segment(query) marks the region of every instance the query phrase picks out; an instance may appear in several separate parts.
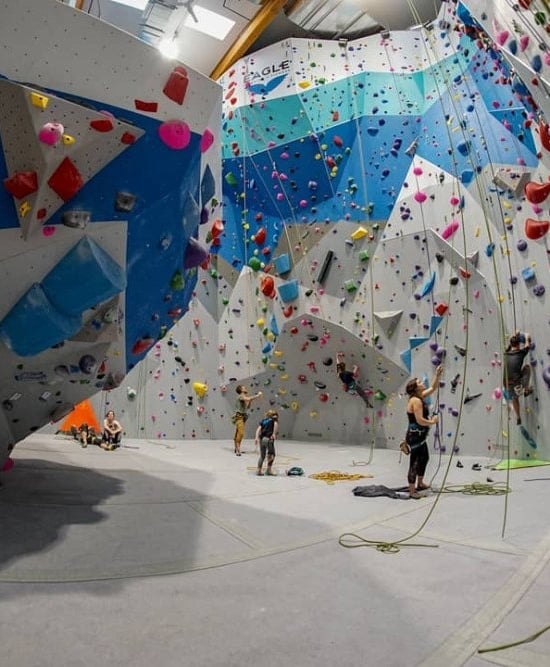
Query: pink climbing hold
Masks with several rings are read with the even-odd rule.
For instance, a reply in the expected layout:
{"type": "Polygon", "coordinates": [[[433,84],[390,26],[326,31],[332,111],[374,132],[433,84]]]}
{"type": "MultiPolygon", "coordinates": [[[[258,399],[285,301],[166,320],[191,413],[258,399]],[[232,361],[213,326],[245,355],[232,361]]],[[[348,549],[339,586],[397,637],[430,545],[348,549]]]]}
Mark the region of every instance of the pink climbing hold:
{"type": "Polygon", "coordinates": [[[453,206],[455,206],[459,204],[461,199],[455,196],[452,196],[450,199],[450,204],[453,206]]]}
{"type": "Polygon", "coordinates": [[[184,121],[174,120],[163,122],[159,127],[158,133],[161,140],[165,145],[174,150],[180,150],[185,148],[189,145],[191,138],[191,132],[189,126],[184,121]]]}
{"type": "Polygon", "coordinates": [[[199,148],[201,153],[205,152],[211,147],[214,142],[214,135],[209,129],[205,129],[205,130],[201,138],[199,148]]]}
{"type": "Polygon", "coordinates": [[[64,132],[64,127],[61,123],[55,122],[49,122],[44,124],[38,134],[39,141],[49,146],[53,146],[57,144],[61,139],[64,132]]]}
{"type": "Polygon", "coordinates": [[[452,222],[443,230],[441,234],[442,238],[446,240],[448,239],[458,230],[459,226],[459,222],[456,220],[452,220],[452,222]]]}
{"type": "Polygon", "coordinates": [[[418,167],[414,167],[413,172],[413,174],[418,176],[422,174],[423,174],[423,172],[422,168],[418,167]]]}
{"type": "Polygon", "coordinates": [[[415,201],[419,203],[423,203],[427,198],[427,195],[424,193],[420,191],[417,191],[414,196],[415,201]]]}
{"type": "Polygon", "coordinates": [[[499,45],[502,46],[505,44],[509,36],[509,32],[505,30],[501,30],[503,31],[499,31],[496,35],[496,40],[499,45]]]}
{"type": "Polygon", "coordinates": [[[520,37],[519,41],[520,49],[523,53],[527,47],[529,43],[529,36],[525,34],[524,34],[520,37]]]}

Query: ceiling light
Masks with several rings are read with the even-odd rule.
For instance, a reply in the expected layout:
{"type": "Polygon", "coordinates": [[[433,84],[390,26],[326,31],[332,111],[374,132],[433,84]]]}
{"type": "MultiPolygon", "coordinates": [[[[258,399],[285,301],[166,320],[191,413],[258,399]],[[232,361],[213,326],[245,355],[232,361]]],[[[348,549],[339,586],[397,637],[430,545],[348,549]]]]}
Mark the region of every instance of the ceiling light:
{"type": "Polygon", "coordinates": [[[173,59],[177,57],[179,51],[175,41],[173,38],[163,38],[159,43],[157,47],[161,54],[168,58],[173,59]]]}
{"type": "Polygon", "coordinates": [[[143,11],[148,3],[148,0],[112,0],[117,3],[124,5],[143,11]]]}
{"type": "Polygon", "coordinates": [[[196,22],[192,16],[188,15],[184,22],[185,27],[193,29],[220,40],[224,40],[235,24],[235,21],[228,18],[217,13],[197,5],[193,5],[193,12],[196,18],[196,22]]]}

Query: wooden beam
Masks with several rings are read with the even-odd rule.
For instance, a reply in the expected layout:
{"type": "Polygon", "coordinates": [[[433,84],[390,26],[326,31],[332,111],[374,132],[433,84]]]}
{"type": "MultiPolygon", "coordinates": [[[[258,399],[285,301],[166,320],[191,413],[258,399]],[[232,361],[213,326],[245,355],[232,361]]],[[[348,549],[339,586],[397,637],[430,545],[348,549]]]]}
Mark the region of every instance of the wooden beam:
{"type": "Polygon", "coordinates": [[[274,19],[282,8],[286,5],[287,0],[265,0],[259,10],[220,60],[212,71],[210,75],[212,79],[216,80],[240,58],[241,58],[274,19]]]}

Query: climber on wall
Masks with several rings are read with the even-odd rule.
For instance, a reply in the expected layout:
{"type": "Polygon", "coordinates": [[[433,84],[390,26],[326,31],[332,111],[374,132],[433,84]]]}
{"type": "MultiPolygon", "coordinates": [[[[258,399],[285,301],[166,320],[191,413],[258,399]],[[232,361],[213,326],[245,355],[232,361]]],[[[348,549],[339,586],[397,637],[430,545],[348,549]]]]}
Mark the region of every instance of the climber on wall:
{"type": "Polygon", "coordinates": [[[517,425],[521,425],[521,419],[519,399],[520,395],[528,396],[533,391],[530,385],[531,370],[529,365],[524,365],[525,358],[532,347],[531,336],[527,333],[521,334],[518,330],[510,337],[508,346],[504,354],[504,375],[503,382],[505,399],[510,402],[516,415],[516,421],[517,425]]]}
{"type": "Polygon", "coordinates": [[[338,352],[336,356],[336,371],[340,380],[342,381],[345,391],[355,393],[363,399],[368,408],[372,408],[373,406],[370,401],[367,394],[367,390],[361,387],[358,382],[359,372],[357,365],[353,366],[351,371],[346,369],[343,352],[338,352]]]}

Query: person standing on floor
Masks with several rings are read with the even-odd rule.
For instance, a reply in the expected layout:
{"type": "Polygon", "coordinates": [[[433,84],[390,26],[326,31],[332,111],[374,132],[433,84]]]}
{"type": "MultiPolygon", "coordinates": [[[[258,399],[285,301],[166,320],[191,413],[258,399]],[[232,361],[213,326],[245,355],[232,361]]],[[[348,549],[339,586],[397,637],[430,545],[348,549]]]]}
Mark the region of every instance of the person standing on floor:
{"type": "Polygon", "coordinates": [[[237,456],[241,456],[241,444],[244,436],[245,428],[245,424],[248,418],[248,411],[252,402],[263,395],[261,391],[249,397],[247,387],[243,385],[238,385],[236,388],[237,397],[234,414],[232,420],[235,425],[234,442],[234,452],[237,456]]]}
{"type": "Polygon", "coordinates": [[[115,418],[115,413],[113,410],[109,410],[106,415],[103,426],[103,441],[101,445],[102,448],[111,451],[117,447],[119,448],[123,429],[121,425],[115,418]]]}
{"type": "Polygon", "coordinates": [[[413,378],[406,384],[406,392],[409,397],[406,410],[408,421],[408,427],[406,437],[406,442],[410,448],[410,460],[408,474],[409,497],[417,499],[421,497],[418,492],[430,488],[423,480],[429,459],[429,453],[426,441],[430,426],[437,424],[438,420],[437,414],[429,419],[429,405],[424,399],[436,391],[439,386],[440,378],[444,367],[440,365],[436,368],[435,375],[430,385],[427,389],[421,379],[413,378]]]}
{"type": "Polygon", "coordinates": [[[532,393],[530,382],[531,370],[529,365],[524,365],[524,361],[532,345],[531,337],[528,333],[522,334],[517,330],[509,339],[509,344],[504,354],[504,396],[507,401],[511,403],[516,416],[516,421],[517,425],[521,425],[521,419],[519,397],[522,393],[525,397],[532,393]]]}
{"type": "Polygon", "coordinates": [[[272,471],[272,466],[275,459],[275,448],[274,444],[278,434],[278,413],[274,410],[269,410],[265,413],[265,417],[260,421],[255,434],[255,444],[260,446],[260,456],[258,462],[257,470],[256,474],[261,477],[264,473],[262,471],[263,464],[267,453],[267,466],[265,475],[270,476],[276,475],[272,471]]]}

